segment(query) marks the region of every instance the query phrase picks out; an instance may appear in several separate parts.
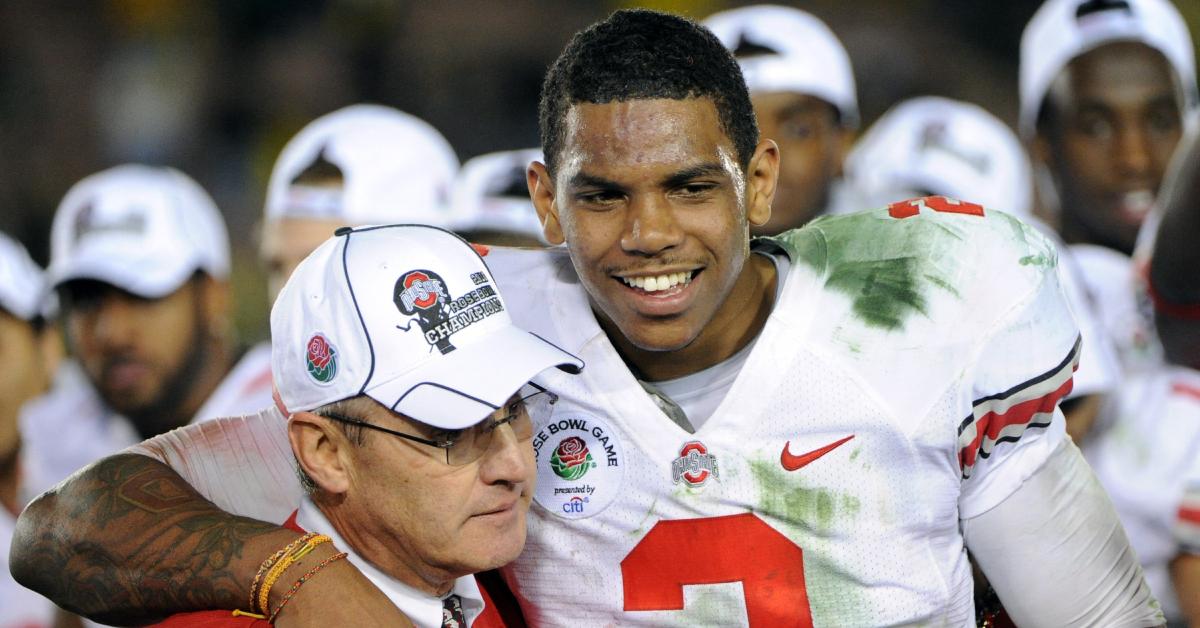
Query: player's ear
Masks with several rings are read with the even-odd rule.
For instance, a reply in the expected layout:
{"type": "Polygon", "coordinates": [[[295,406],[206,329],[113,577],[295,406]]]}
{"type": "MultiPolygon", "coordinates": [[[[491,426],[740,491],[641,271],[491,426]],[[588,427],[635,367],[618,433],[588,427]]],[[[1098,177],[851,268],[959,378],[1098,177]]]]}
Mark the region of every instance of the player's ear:
{"type": "Polygon", "coordinates": [[[294,455],[300,467],[314,482],[322,490],[335,495],[343,494],[348,490],[350,482],[350,472],[347,457],[347,448],[351,445],[339,428],[333,425],[333,420],[308,412],[296,412],[288,420],[288,435],[294,455]]]}
{"type": "Polygon", "coordinates": [[[746,197],[747,219],[752,225],[759,226],[765,224],[770,219],[771,207],[776,190],[780,156],[778,146],[773,140],[763,139],[757,146],[746,171],[746,197]]]}
{"type": "Polygon", "coordinates": [[[565,240],[559,218],[553,181],[544,163],[534,161],[527,170],[527,183],[531,200],[537,213],[546,241],[552,245],[562,244],[565,240]]]}

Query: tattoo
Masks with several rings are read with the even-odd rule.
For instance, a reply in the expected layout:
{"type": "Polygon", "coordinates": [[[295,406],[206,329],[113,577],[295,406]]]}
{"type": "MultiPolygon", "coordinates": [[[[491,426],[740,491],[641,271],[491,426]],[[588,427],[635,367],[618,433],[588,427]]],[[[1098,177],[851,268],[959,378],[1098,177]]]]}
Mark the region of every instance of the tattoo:
{"type": "Polygon", "coordinates": [[[21,517],[14,540],[11,564],[17,579],[67,609],[104,622],[138,622],[156,619],[173,612],[241,607],[258,561],[234,565],[243,555],[244,543],[264,535],[281,532],[278,526],[228,514],[207,501],[172,470],[153,459],[138,455],[119,455],[102,460],[36,500],[21,517]]]}

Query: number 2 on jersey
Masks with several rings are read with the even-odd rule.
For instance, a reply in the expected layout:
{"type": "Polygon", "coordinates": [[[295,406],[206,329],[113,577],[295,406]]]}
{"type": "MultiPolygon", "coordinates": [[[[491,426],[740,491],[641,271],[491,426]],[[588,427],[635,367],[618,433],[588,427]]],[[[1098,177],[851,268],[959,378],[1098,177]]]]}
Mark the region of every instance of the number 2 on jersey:
{"type": "Polygon", "coordinates": [[[680,610],[684,609],[683,586],[742,581],[749,624],[753,627],[778,626],[813,627],[804,578],[802,549],[751,512],[721,517],[659,521],[621,562],[625,611],[680,610]]]}
{"type": "Polygon", "coordinates": [[[892,203],[888,208],[889,215],[893,218],[900,219],[907,218],[918,215],[921,202],[927,207],[937,212],[966,214],[980,216],[984,216],[984,208],[980,205],[970,202],[951,199],[941,196],[929,196],[921,198],[892,203]]]}

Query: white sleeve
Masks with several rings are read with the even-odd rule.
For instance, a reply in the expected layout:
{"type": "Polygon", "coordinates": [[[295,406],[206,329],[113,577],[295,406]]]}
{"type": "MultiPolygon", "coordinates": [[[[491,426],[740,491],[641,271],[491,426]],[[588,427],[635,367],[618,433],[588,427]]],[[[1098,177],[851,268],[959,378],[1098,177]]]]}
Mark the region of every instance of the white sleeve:
{"type": "Polygon", "coordinates": [[[270,522],[281,522],[287,519],[303,496],[286,430],[287,420],[272,406],[256,414],[239,417],[214,419],[177,429],[135,445],[124,452],[150,456],[168,465],[201,494],[222,509],[235,514],[270,522]]]}
{"type": "Polygon", "coordinates": [[[958,426],[959,461],[963,479],[959,501],[960,516],[967,519],[990,509],[1013,493],[1030,474],[1037,470],[1065,437],[1065,423],[1056,405],[1074,388],[1073,374],[1079,363],[1082,348],[1078,329],[1059,283],[1054,245],[1026,226],[1025,241],[1012,255],[1034,256],[1046,262],[1034,273],[1031,269],[1013,279],[1002,279],[1021,271],[1010,268],[996,268],[996,290],[1021,290],[974,348],[969,372],[971,413],[958,426]]]}
{"type": "Polygon", "coordinates": [[[968,549],[990,582],[1016,626],[1145,627],[1163,625],[1166,621],[1144,578],[1143,573],[1108,498],[1074,444],[1064,439],[1044,463],[1013,493],[991,510],[962,521],[963,533],[968,549]]]}

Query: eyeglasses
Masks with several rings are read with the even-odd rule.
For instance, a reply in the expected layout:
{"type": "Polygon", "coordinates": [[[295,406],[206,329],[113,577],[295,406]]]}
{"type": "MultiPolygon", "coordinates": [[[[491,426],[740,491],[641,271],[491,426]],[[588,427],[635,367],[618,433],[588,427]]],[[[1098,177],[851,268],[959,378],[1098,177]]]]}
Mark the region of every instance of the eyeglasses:
{"type": "Polygon", "coordinates": [[[331,412],[321,413],[325,417],[345,423],[382,432],[445,451],[447,464],[451,466],[462,466],[478,460],[490,448],[495,430],[503,425],[509,425],[518,441],[529,441],[533,435],[532,421],[528,413],[525,401],[540,394],[546,394],[551,405],[557,402],[559,396],[531,382],[528,384],[537,391],[521,398],[505,407],[507,414],[492,421],[484,421],[467,428],[456,430],[436,430],[436,439],[429,439],[383,427],[363,420],[331,412]]]}

